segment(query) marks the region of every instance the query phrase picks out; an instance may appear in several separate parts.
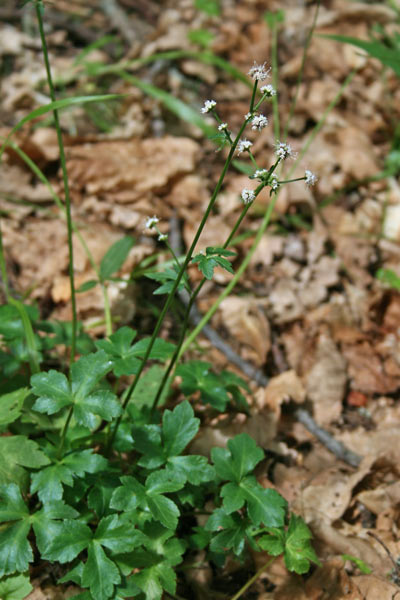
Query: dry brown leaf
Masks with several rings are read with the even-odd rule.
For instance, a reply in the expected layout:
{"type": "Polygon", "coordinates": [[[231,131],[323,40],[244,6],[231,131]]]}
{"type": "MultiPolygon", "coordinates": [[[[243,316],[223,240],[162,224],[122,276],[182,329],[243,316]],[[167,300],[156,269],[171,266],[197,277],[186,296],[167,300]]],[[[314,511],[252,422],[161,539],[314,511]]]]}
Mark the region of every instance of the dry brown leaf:
{"type": "Polygon", "coordinates": [[[222,324],[226,327],[231,335],[239,342],[244,345],[242,353],[244,358],[259,366],[264,364],[271,346],[269,323],[264,313],[259,307],[254,299],[246,297],[231,296],[223,300],[220,306],[220,312],[222,324]]]}
{"type": "Polygon", "coordinates": [[[313,477],[309,484],[304,488],[293,506],[294,510],[301,513],[307,523],[323,521],[331,523],[340,518],[348,507],[351,501],[353,489],[365,476],[369,471],[374,460],[373,458],[364,461],[358,471],[352,474],[344,473],[339,467],[333,467],[325,469],[313,477]]]}
{"type": "Polygon", "coordinates": [[[400,600],[400,589],[395,584],[390,582],[384,577],[379,577],[373,573],[369,575],[363,575],[352,577],[352,580],[359,590],[364,600],[400,600]]]}
{"type": "Polygon", "coordinates": [[[294,370],[290,370],[270,379],[266,388],[262,390],[257,394],[258,402],[259,409],[268,408],[279,415],[280,415],[280,408],[282,403],[290,400],[290,399],[299,404],[304,402],[306,393],[302,383],[300,379],[294,370]]]}
{"type": "Polygon", "coordinates": [[[308,398],[313,402],[313,410],[315,419],[319,425],[326,425],[338,419],[342,411],[342,406],[347,378],[346,363],[331,337],[327,334],[322,333],[319,337],[312,367],[305,375],[305,384],[308,398]]]}
{"type": "Polygon", "coordinates": [[[188,138],[166,137],[159,139],[105,141],[67,147],[67,162],[72,194],[76,199],[87,194],[96,195],[104,199],[124,203],[129,203],[150,198],[154,194],[164,193],[167,184],[192,171],[194,167],[199,148],[196,142],[188,138]]]}

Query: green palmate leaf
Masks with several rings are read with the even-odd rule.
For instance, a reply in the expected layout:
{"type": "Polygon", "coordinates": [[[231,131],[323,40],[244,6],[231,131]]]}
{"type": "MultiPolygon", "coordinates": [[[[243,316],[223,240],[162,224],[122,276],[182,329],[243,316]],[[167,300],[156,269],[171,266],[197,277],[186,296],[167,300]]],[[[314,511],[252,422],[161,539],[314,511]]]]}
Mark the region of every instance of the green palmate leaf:
{"type": "Polygon", "coordinates": [[[168,458],[167,469],[170,473],[170,477],[183,477],[185,482],[188,481],[193,485],[197,485],[214,480],[215,478],[215,471],[213,467],[208,464],[206,456],[190,455],[188,456],[173,456],[168,458]]]}
{"type": "Polygon", "coordinates": [[[24,600],[32,590],[33,588],[30,582],[29,576],[24,574],[8,576],[0,579],[0,598],[3,600],[24,600]]]}
{"type": "Polygon", "coordinates": [[[228,441],[228,449],[218,448],[213,448],[211,453],[217,474],[221,479],[234,481],[239,483],[244,476],[253,471],[254,467],[264,458],[264,453],[256,444],[254,440],[247,434],[243,433],[228,441]]]}
{"type": "Polygon", "coordinates": [[[49,544],[45,547],[45,541],[48,534],[39,526],[36,530],[41,547],[42,557],[48,560],[52,561],[56,560],[61,563],[69,562],[73,559],[88,546],[92,537],[92,532],[88,526],[78,521],[65,519],[61,522],[52,524],[51,530],[54,537],[49,544]]]}
{"type": "Polygon", "coordinates": [[[188,401],[185,401],[180,404],[172,411],[167,410],[163,413],[162,428],[162,434],[164,450],[166,456],[175,456],[179,455],[194,437],[199,429],[200,420],[194,417],[194,412],[188,401]]]}
{"type": "Polygon", "coordinates": [[[306,573],[310,567],[310,562],[320,564],[310,542],[311,536],[311,532],[302,518],[292,513],[287,530],[272,528],[268,530],[269,535],[261,537],[258,542],[261,548],[273,556],[277,556],[283,553],[286,566],[291,571],[301,574],[306,573]]]}
{"type": "Polygon", "coordinates": [[[63,493],[63,485],[73,486],[75,478],[83,478],[86,473],[97,473],[107,468],[108,463],[106,459],[98,454],[94,454],[92,449],[81,451],[68,454],[54,464],[45,468],[31,476],[31,493],[38,492],[40,500],[44,503],[54,500],[61,500],[63,493]]]}
{"type": "Polygon", "coordinates": [[[113,94],[105,94],[107,95],[87,96],[67,98],[51,102],[32,111],[15,125],[7,137],[0,149],[0,159],[8,142],[13,135],[17,131],[26,123],[55,110],[59,110],[73,105],[77,105],[92,102],[96,102],[114,99],[121,98],[121,95],[113,94]]]}
{"type": "MultiPolygon", "coordinates": [[[[67,556],[73,556],[66,560],[72,560],[76,555],[68,549],[68,544],[64,545],[73,530],[76,534],[81,524],[71,520],[79,516],[79,513],[74,509],[66,504],[62,501],[55,500],[48,503],[30,517],[36,537],[36,543],[41,554],[44,558],[53,542],[61,542],[59,537],[63,532],[63,528],[66,528],[65,522],[69,526],[66,539],[62,538],[62,551],[67,553],[67,556]]],[[[76,542],[79,538],[78,534],[73,541],[76,542]]]]}
{"type": "Polygon", "coordinates": [[[105,352],[99,351],[82,357],[71,366],[71,388],[74,395],[75,403],[79,402],[89,394],[100,380],[111,370],[112,364],[105,352]]]}
{"type": "Polygon", "coordinates": [[[99,381],[112,367],[112,363],[104,350],[81,357],[71,368],[71,383],[63,374],[53,370],[35,375],[31,378],[32,391],[38,396],[33,408],[39,412],[49,414],[55,414],[65,407],[73,405],[75,418],[78,423],[89,428],[94,428],[98,423],[98,417],[110,421],[121,414],[122,409],[114,394],[110,391],[100,390],[90,393],[99,381]]]}
{"type": "Polygon", "coordinates": [[[114,514],[104,518],[100,521],[93,539],[114,553],[123,553],[132,551],[136,547],[142,544],[145,539],[144,534],[138,530],[130,523],[122,522],[118,516],[114,514]]]}
{"type": "Polygon", "coordinates": [[[53,414],[72,403],[73,398],[69,383],[65,375],[54,370],[47,371],[36,374],[31,377],[32,392],[39,397],[38,398],[33,408],[39,412],[49,414],[53,414]]]}
{"type": "Polygon", "coordinates": [[[208,520],[205,527],[206,531],[212,532],[219,531],[212,538],[210,545],[210,550],[217,553],[225,553],[231,548],[236,555],[240,555],[244,549],[247,536],[247,530],[249,526],[249,521],[243,518],[238,514],[228,515],[222,507],[214,511],[208,520]]]}
{"type": "Polygon", "coordinates": [[[7,394],[0,396],[0,426],[12,423],[20,416],[22,412],[22,408],[24,401],[29,394],[29,388],[19,388],[19,389],[7,394]]]}
{"type": "Polygon", "coordinates": [[[19,435],[4,437],[0,437],[0,483],[17,483],[22,489],[26,488],[28,481],[28,475],[23,467],[27,467],[37,469],[45,465],[49,464],[49,460],[34,441],[28,439],[27,437],[19,435]]]}
{"type": "Polygon", "coordinates": [[[121,268],[134,244],[134,240],[131,236],[126,236],[113,244],[106,253],[100,263],[100,276],[103,282],[108,279],[121,268]]]}
{"type": "Polygon", "coordinates": [[[235,253],[219,247],[207,247],[205,256],[200,253],[192,258],[192,262],[197,263],[199,269],[207,279],[212,279],[214,273],[214,269],[219,266],[231,273],[234,273],[231,263],[222,256],[234,256],[237,254],[235,253]]]}
{"type": "Polygon", "coordinates": [[[176,374],[182,377],[181,390],[187,396],[200,391],[203,403],[209,403],[212,407],[221,412],[225,410],[230,398],[222,379],[214,373],[210,372],[211,364],[206,362],[198,361],[191,361],[179,366],[176,374]]]}
{"type": "MultiPolygon", "coordinates": [[[[128,511],[139,507],[150,512],[153,518],[161,523],[168,529],[175,529],[178,522],[179,510],[175,503],[158,491],[154,481],[155,473],[146,480],[146,486],[144,486],[134,478],[129,476],[125,476],[121,478],[122,486],[116,489],[111,499],[111,507],[117,510],[128,511]]],[[[180,487],[183,487],[184,483],[180,482],[180,487]]],[[[174,487],[171,481],[169,486],[174,487]]]]}
{"type": "Polygon", "coordinates": [[[27,538],[30,528],[28,509],[22,498],[19,488],[15,483],[0,485],[0,522],[12,521],[12,524],[1,528],[0,533],[0,577],[11,574],[15,572],[25,572],[28,568],[29,562],[33,561],[33,553],[27,538]]]}
{"type": "Polygon", "coordinates": [[[287,531],[284,556],[286,566],[290,571],[294,571],[299,574],[306,573],[310,567],[310,561],[319,564],[318,559],[310,543],[311,536],[311,532],[302,518],[292,513],[287,531]]]}
{"type": "MultiPolygon", "coordinates": [[[[98,348],[106,352],[113,363],[113,369],[116,376],[136,374],[141,366],[141,360],[144,356],[150,343],[150,338],[145,338],[131,346],[133,340],[136,336],[137,332],[125,326],[110,336],[110,340],[100,340],[95,344],[98,348]]],[[[175,349],[175,345],[157,337],[151,350],[149,359],[164,360],[168,359],[173,353],[175,349]]]]}
{"type": "Polygon", "coordinates": [[[89,543],[88,554],[88,558],[85,564],[82,575],[82,586],[90,588],[91,596],[97,600],[106,600],[113,595],[115,585],[121,582],[121,576],[117,567],[114,562],[107,557],[102,547],[99,543],[93,541],[89,543]]]}
{"type": "Polygon", "coordinates": [[[262,523],[268,527],[280,527],[284,525],[287,503],[279,493],[272,489],[265,489],[259,485],[254,477],[250,476],[243,479],[240,483],[240,488],[247,503],[249,517],[256,526],[262,523]]]}

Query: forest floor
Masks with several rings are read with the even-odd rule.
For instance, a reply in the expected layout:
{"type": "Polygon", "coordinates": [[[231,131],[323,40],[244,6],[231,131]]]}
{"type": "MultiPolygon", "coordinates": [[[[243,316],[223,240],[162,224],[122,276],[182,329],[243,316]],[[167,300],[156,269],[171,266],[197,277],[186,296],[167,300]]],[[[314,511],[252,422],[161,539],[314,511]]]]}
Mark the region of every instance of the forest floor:
{"type": "MultiPolygon", "coordinates": [[[[69,108],[61,113],[74,217],[97,263],[116,239],[129,234],[137,240],[119,276],[124,279],[144,260],[166,261],[164,247],[143,228],[147,216],[157,215],[162,233],[171,231],[189,245],[223,166],[226,149],[220,152],[197,125],[171,111],[167,103],[176,98],[199,114],[205,99],[216,99],[220,116],[235,132],[248,109],[251,88],[219,66],[199,60],[196,54],[203,51],[192,31],[210,32],[210,50],[246,75],[254,62],[271,64],[274,38],[264,18],[265,12],[284,11],[277,38],[279,112],[281,133],[287,123],[293,98],[297,97],[287,139],[299,154],[322,117],[323,122],[293,176],[301,176],[308,167],[319,179],[312,189],[297,181],[282,188],[270,225],[239,284],[223,302],[209,324],[239,357],[235,363],[203,334],[187,354],[210,361],[217,370],[229,369],[244,377],[240,362],[253,364],[264,376],[263,386],[251,380],[251,416],[205,413],[195,447],[199,454],[243,431],[253,436],[270,458],[258,480],[276,488],[308,523],[322,565],[304,576],[290,574],[280,559],[249,589],[245,598],[280,600],[400,599],[400,511],[400,292],[400,208],[400,188],[394,163],[399,144],[400,87],[395,73],[353,46],[326,39],[319,34],[341,34],[368,40],[370,28],[379,26],[389,35],[399,34],[399,15],[387,2],[322,1],[297,92],[303,52],[317,7],[316,3],[287,0],[220,0],[220,14],[212,17],[190,0],[54,0],[46,2],[45,19],[53,73],[60,97],[105,93],[124,94],[113,102],[69,108]],[[319,426],[361,458],[353,467],[332,452],[297,419],[298,407],[306,408],[319,426]],[[147,92],[151,87],[167,92],[169,100],[147,92]],[[154,54],[172,51],[177,54],[151,59],[154,54]],[[133,60],[148,57],[148,63],[133,60]]],[[[0,172],[0,206],[5,250],[13,288],[38,305],[44,318],[71,319],[66,226],[50,193],[13,151],[7,148],[0,172]]],[[[20,119],[49,100],[42,55],[32,7],[17,8],[12,0],[3,0],[0,10],[0,61],[3,76],[0,103],[0,135],[3,139],[20,119]]],[[[109,289],[115,323],[130,325],[148,335],[161,304],[149,279],[110,283],[109,289]]],[[[57,192],[63,195],[56,134],[48,115],[22,128],[13,138],[47,176],[57,192]]],[[[241,211],[239,192],[250,184],[248,176],[232,168],[198,247],[222,245],[241,211]]],[[[228,563],[223,581],[213,580],[212,571],[192,576],[197,598],[229,597],[267,558],[255,554],[253,567],[228,563]]],[[[78,295],[79,318],[93,335],[102,335],[103,298],[97,288],[78,295]]],[[[250,210],[236,245],[238,265],[249,250],[270,198],[265,190],[250,210]]],[[[271,165],[277,129],[273,124],[252,137],[255,158],[262,167],[271,165]]],[[[228,272],[217,270],[214,280],[203,286],[197,309],[205,314],[232,277],[228,272]]],[[[94,277],[87,258],[76,238],[74,242],[77,287],[94,277]]],[[[38,574],[37,586],[28,599],[63,598],[65,593],[38,574]]],[[[167,318],[162,335],[174,336],[174,316],[167,318]]],[[[201,277],[195,265],[188,270],[193,285],[201,277]]]]}

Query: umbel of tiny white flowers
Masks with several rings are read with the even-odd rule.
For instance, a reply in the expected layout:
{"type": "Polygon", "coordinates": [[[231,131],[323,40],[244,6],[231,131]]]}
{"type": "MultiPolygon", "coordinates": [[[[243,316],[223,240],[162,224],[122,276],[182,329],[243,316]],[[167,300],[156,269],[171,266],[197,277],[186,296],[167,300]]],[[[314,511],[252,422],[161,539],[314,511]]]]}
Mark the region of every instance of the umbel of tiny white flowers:
{"type": "Polygon", "coordinates": [[[261,130],[268,125],[268,121],[267,117],[262,114],[258,115],[255,115],[251,121],[252,125],[252,130],[261,130]]]}
{"type": "Polygon", "coordinates": [[[252,142],[246,139],[242,139],[244,140],[240,140],[237,146],[237,155],[239,155],[243,152],[249,150],[253,144],[252,143],[252,142]]]}
{"type": "Polygon", "coordinates": [[[271,97],[275,96],[277,92],[276,91],[274,87],[270,84],[268,84],[266,85],[261,87],[260,90],[266,97],[271,97]]]}
{"type": "Polygon", "coordinates": [[[241,197],[243,201],[244,204],[249,204],[255,200],[255,194],[253,190],[245,189],[243,189],[241,193],[241,197]]]}
{"type": "Polygon", "coordinates": [[[216,101],[212,100],[206,100],[203,107],[201,109],[201,113],[205,114],[211,112],[214,107],[215,109],[216,103],[217,105],[216,101]]]}
{"type": "Polygon", "coordinates": [[[284,160],[287,158],[295,158],[296,155],[289,144],[277,141],[276,144],[276,154],[279,160],[284,160]]]}
{"type": "Polygon", "coordinates": [[[218,130],[221,131],[227,130],[228,124],[226,123],[222,123],[218,126],[218,130]]]}
{"type": "Polygon", "coordinates": [[[315,174],[311,171],[307,169],[305,171],[305,182],[307,186],[314,186],[317,181],[318,180],[315,174]]]}
{"type": "Polygon", "coordinates": [[[148,217],[146,220],[145,225],[146,229],[151,230],[159,221],[159,220],[155,215],[152,217],[148,217]]]}
{"type": "Polygon", "coordinates": [[[249,70],[248,74],[256,81],[263,81],[269,77],[269,75],[271,68],[266,69],[265,66],[266,62],[261,65],[258,65],[255,60],[254,63],[253,67],[249,70]]]}

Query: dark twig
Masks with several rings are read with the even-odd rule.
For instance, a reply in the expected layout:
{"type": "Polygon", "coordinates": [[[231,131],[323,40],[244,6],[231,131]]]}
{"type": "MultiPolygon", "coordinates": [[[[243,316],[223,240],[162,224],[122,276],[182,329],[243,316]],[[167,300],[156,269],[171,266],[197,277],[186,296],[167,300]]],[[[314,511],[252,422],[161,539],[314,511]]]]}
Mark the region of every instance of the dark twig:
{"type": "MultiPolygon", "coordinates": [[[[295,412],[295,418],[327,448],[331,452],[338,458],[353,467],[358,467],[363,458],[349,449],[343,444],[335,439],[331,434],[317,424],[309,412],[303,408],[298,408],[295,412]]],[[[211,326],[205,325],[202,330],[205,336],[212,342],[213,346],[219,350],[249,378],[261,386],[266,387],[269,381],[267,376],[259,369],[247,361],[241,358],[219,335],[211,326]]],[[[172,217],[170,221],[170,243],[176,253],[180,254],[181,240],[178,221],[176,217],[172,217]]],[[[200,321],[202,316],[194,305],[190,314],[190,319],[196,326],[200,321]]],[[[186,307],[189,301],[189,296],[187,290],[182,290],[179,294],[179,298],[186,307]]]]}

